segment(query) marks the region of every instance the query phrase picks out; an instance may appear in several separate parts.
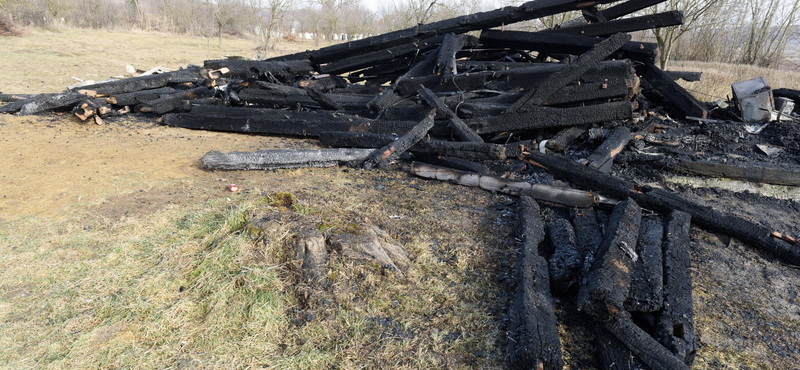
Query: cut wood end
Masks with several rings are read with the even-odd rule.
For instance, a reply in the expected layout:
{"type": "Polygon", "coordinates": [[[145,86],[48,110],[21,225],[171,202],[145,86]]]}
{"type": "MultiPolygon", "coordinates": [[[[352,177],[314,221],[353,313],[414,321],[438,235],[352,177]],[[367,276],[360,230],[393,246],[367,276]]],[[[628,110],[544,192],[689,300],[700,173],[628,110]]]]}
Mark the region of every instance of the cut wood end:
{"type": "Polygon", "coordinates": [[[98,94],[97,91],[93,90],[78,90],[77,92],[80,94],[86,95],[93,98],[102,96],[100,95],[102,94],[98,94]]]}
{"type": "Polygon", "coordinates": [[[773,231],[770,235],[772,237],[785,241],[794,245],[798,245],[798,240],[795,238],[777,231],[773,231]]]}

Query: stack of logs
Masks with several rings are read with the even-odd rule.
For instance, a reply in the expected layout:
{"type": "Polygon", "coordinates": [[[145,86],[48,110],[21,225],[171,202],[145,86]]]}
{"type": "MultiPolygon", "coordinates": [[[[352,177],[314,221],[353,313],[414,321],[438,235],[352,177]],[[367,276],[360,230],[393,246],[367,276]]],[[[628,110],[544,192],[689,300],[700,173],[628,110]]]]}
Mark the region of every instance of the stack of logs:
{"type": "Polygon", "coordinates": [[[562,369],[563,363],[551,291],[562,296],[577,294],[577,307],[599,324],[596,338],[598,357],[602,369],[688,369],[694,359],[696,348],[693,320],[689,246],[690,215],[681,211],[672,211],[665,223],[657,216],[643,216],[641,207],[631,199],[618,203],[605,224],[600,223],[593,208],[574,208],[571,213],[572,222],[562,217],[543,224],[537,202],[524,195],[519,202],[520,220],[518,266],[518,285],[509,314],[511,320],[507,353],[509,367],[515,369],[562,369]],[[555,249],[549,261],[540,256],[539,246],[545,239],[546,233],[555,249]]]}
{"type": "Polygon", "coordinates": [[[631,41],[630,32],[680,25],[684,17],[680,10],[635,17],[630,15],[665,0],[629,0],[600,10],[599,6],[616,0],[536,0],[516,6],[458,17],[309,51],[260,61],[214,60],[176,71],[82,86],[63,93],[30,96],[0,95],[0,100],[9,101],[0,112],[30,114],[54,110],[71,110],[81,120],[102,123],[104,118],[133,112],[159,115],[165,125],[194,129],[318,138],[326,149],[268,150],[246,153],[209,152],[201,160],[208,169],[266,169],[347,165],[373,170],[413,155],[412,173],[419,176],[520,196],[521,229],[516,293],[510,315],[508,363],[511,368],[557,369],[563,365],[550,290],[574,293],[579,309],[604,327],[599,334],[600,359],[605,368],[641,368],[639,361],[651,369],[682,369],[691,364],[695,352],[688,253],[690,219],[699,226],[727,234],[791,264],[800,264],[800,251],[794,239],[743,218],[718,211],[667,190],[640,185],[610,176],[614,159],[636,134],[623,124],[639,120],[648,113],[640,105],[660,104],[672,117],[707,119],[709,110],[672,80],[697,76],[665,73],[654,65],[660,51],[654,43],[631,41]],[[582,190],[496,177],[482,161],[518,159],[582,190]],[[581,163],[545,151],[560,152],[586,133],[591,124],[605,125],[605,141],[581,163]],[[503,26],[570,11],[580,11],[582,16],[553,29],[536,32],[508,31],[503,26]],[[572,208],[572,222],[564,218],[542,223],[537,203],[572,208]],[[538,248],[547,233],[556,250],[549,261],[540,256],[538,248]],[[598,222],[594,207],[614,207],[606,223],[598,222]],[[550,138],[535,145],[531,138],[550,138]],[[480,30],[479,38],[466,33],[480,30]],[[645,217],[640,206],[650,210],[645,217]]]}

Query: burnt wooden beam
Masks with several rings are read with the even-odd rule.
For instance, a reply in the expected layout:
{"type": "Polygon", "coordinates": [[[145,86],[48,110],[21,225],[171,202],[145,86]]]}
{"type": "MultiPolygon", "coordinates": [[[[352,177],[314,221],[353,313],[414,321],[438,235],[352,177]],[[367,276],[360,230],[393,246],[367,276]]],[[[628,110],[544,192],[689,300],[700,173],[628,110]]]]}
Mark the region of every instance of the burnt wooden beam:
{"type": "Polygon", "coordinates": [[[128,78],[79,87],[77,92],[94,97],[101,97],[144,90],[160,88],[170,84],[191,83],[195,83],[208,78],[208,71],[202,68],[196,67],[190,67],[190,68],[164,73],[145,76],[128,78]]]}
{"type": "MultiPolygon", "coordinates": [[[[598,82],[582,83],[564,87],[548,99],[548,106],[570,105],[572,103],[594,103],[606,101],[612,99],[630,99],[636,90],[636,81],[625,81],[625,83],[617,83],[613,84],[598,82]]],[[[453,105],[457,107],[460,114],[462,110],[471,112],[473,116],[479,116],[499,115],[508,109],[513,102],[521,98],[523,94],[515,93],[511,93],[492,98],[486,98],[470,99],[453,105]]]]}
{"type": "Polygon", "coordinates": [[[628,0],[603,10],[600,12],[607,22],[633,13],[638,11],[663,2],[667,0],[628,0]]]}
{"type": "Polygon", "coordinates": [[[309,137],[318,137],[322,132],[331,131],[365,132],[390,134],[407,131],[418,123],[413,121],[380,121],[342,114],[335,114],[324,111],[302,112],[283,110],[248,108],[237,108],[199,105],[193,108],[191,113],[169,114],[163,115],[165,125],[192,129],[259,134],[283,135],[309,137]]]}
{"type": "Polygon", "coordinates": [[[363,163],[362,167],[366,169],[371,169],[385,167],[397,160],[405,152],[424,138],[432,127],[433,128],[436,110],[432,109],[420,123],[406,133],[390,143],[379,149],[375,150],[373,154],[363,163]]]}
{"type": "MultiPolygon", "coordinates": [[[[505,61],[480,61],[468,59],[456,60],[457,70],[462,73],[467,72],[490,71],[499,71],[527,67],[532,65],[532,63],[509,62],[505,61]]],[[[488,30],[482,31],[487,33],[488,30]]]]}
{"type": "MultiPolygon", "coordinates": [[[[245,88],[238,92],[239,99],[250,103],[275,106],[294,107],[298,105],[305,107],[317,108],[322,107],[322,103],[314,99],[309,92],[314,89],[307,90],[289,87],[284,86],[285,90],[250,88],[245,88]]],[[[331,102],[334,106],[338,106],[344,109],[366,109],[367,104],[375,96],[362,94],[338,94],[330,93],[325,95],[331,102]]]]}
{"type": "Polygon", "coordinates": [[[446,36],[437,36],[426,40],[416,41],[405,44],[344,59],[331,61],[330,63],[320,66],[319,71],[325,74],[339,74],[359,70],[402,57],[422,53],[437,48],[442,41],[446,36]]]}
{"type": "Polygon", "coordinates": [[[547,149],[558,152],[562,152],[568,148],[573,142],[586,133],[586,129],[582,127],[570,127],[562,130],[552,138],[548,140],[545,146],[547,149]]]}
{"type": "Polygon", "coordinates": [[[435,74],[446,78],[457,73],[456,59],[456,53],[462,49],[467,43],[468,37],[465,35],[448,34],[444,36],[436,61],[434,69],[435,74]]]}
{"type": "Polygon", "coordinates": [[[415,161],[435,166],[449,168],[461,171],[479,173],[477,174],[485,175],[489,174],[490,170],[487,166],[470,161],[465,159],[452,157],[446,157],[438,155],[418,152],[413,152],[415,161]]]}
{"type": "Polygon", "coordinates": [[[296,149],[292,150],[277,149],[252,152],[239,152],[223,153],[216,151],[210,151],[200,159],[205,168],[213,170],[263,170],[285,168],[320,167],[329,167],[339,165],[347,165],[354,166],[362,162],[374,152],[368,149],[296,149]]]}
{"type": "Polygon", "coordinates": [[[604,173],[610,173],[613,163],[614,158],[620,153],[622,152],[632,137],[630,130],[624,126],[615,127],[603,143],[588,157],[588,165],[590,168],[598,170],[604,173]]]}
{"type": "Polygon", "coordinates": [[[32,95],[28,98],[14,101],[4,105],[0,107],[0,113],[15,113],[19,112],[22,107],[29,103],[37,100],[41,100],[57,95],[59,95],[58,94],[50,94],[42,94],[32,95]]]}
{"type": "Polygon", "coordinates": [[[619,179],[573,162],[566,158],[553,155],[542,154],[532,151],[527,155],[526,160],[542,166],[551,172],[554,176],[568,181],[577,186],[595,191],[616,199],[632,198],[641,205],[649,209],[664,213],[678,210],[691,214],[694,223],[709,230],[729,235],[761,251],[793,265],[800,265],[800,249],[784,241],[771,237],[774,230],[752,221],[736,215],[717,210],[704,204],[691,200],[673,192],[663,189],[654,188],[619,179]]]}
{"type": "Polygon", "coordinates": [[[279,61],[268,62],[264,61],[240,60],[228,59],[230,60],[207,60],[203,63],[205,68],[215,70],[227,68],[228,72],[224,73],[224,77],[231,78],[244,78],[252,76],[263,76],[269,74],[287,79],[293,79],[299,76],[305,76],[310,75],[315,71],[311,63],[307,60],[279,61]]]}
{"type": "Polygon", "coordinates": [[[354,93],[354,91],[346,91],[355,86],[349,84],[343,77],[330,75],[326,77],[314,76],[309,79],[299,81],[295,83],[296,86],[305,89],[316,89],[325,92],[343,92],[334,90],[344,90],[347,92],[354,93]]]}
{"type": "Polygon", "coordinates": [[[672,171],[686,174],[713,177],[719,177],[751,182],[772,184],[790,186],[800,186],[800,168],[789,169],[758,166],[741,166],[735,165],[693,161],[680,159],[655,162],[662,168],[666,168],[672,171]]]}
{"type": "Polygon", "coordinates": [[[24,100],[34,97],[36,95],[26,94],[0,94],[0,102],[4,102],[8,103],[17,101],[24,100]]]}
{"type": "MultiPolygon", "coordinates": [[[[550,106],[564,106],[568,107],[574,103],[595,104],[604,103],[610,100],[625,99],[630,100],[636,90],[638,79],[626,81],[622,83],[611,83],[595,82],[570,85],[560,90],[549,99],[550,106]]],[[[523,93],[509,93],[491,97],[472,97],[480,95],[477,93],[468,92],[450,96],[437,96],[462,119],[476,118],[488,116],[496,116],[502,114],[515,101],[521,97],[523,93]]],[[[425,107],[418,105],[405,105],[399,104],[383,112],[382,117],[386,119],[406,119],[406,117],[416,117],[424,113],[425,107]]],[[[445,119],[446,115],[437,113],[437,119],[445,119]]]]}
{"type": "Polygon", "coordinates": [[[164,96],[177,92],[173,87],[163,87],[155,89],[137,91],[129,93],[125,93],[113,95],[106,98],[106,102],[109,104],[121,106],[133,106],[145,103],[149,101],[158,99],[164,96]]]}
{"type": "Polygon", "coordinates": [[[603,241],[595,255],[595,260],[581,284],[577,298],[578,308],[582,311],[598,321],[605,322],[611,321],[625,311],[624,303],[629,293],[631,277],[631,271],[638,257],[635,250],[641,221],[641,209],[633,199],[628,199],[616,205],[608,222],[608,230],[603,241]]]}
{"type": "Polygon", "coordinates": [[[537,107],[528,112],[505,114],[496,116],[473,119],[465,121],[479,134],[484,134],[520,130],[530,130],[547,128],[577,126],[585,124],[627,119],[631,118],[634,109],[632,103],[628,101],[623,101],[604,104],[570,108],[537,107]]]}
{"type": "Polygon", "coordinates": [[[586,24],[541,31],[545,33],[557,33],[574,34],[586,36],[605,36],[617,33],[627,33],[657,28],[675,26],[683,24],[684,18],[682,11],[670,11],[662,13],[621,19],[612,21],[586,24]]]}
{"type": "MultiPolygon", "coordinates": [[[[449,157],[455,157],[472,161],[493,160],[504,160],[510,157],[508,147],[498,144],[463,142],[456,142],[432,139],[424,139],[413,146],[410,150],[415,153],[423,153],[449,157]]],[[[321,143],[327,146],[338,147],[379,148],[395,140],[397,136],[352,132],[323,132],[319,138],[321,143]]]]}
{"type": "MultiPolygon", "coordinates": [[[[506,90],[523,88],[527,89],[540,83],[556,72],[567,67],[567,64],[549,63],[528,63],[526,67],[497,71],[488,71],[472,73],[462,73],[442,81],[439,76],[410,77],[397,81],[395,91],[402,96],[410,96],[416,94],[417,87],[421,84],[435,92],[457,92],[486,89],[499,90],[506,90]]],[[[605,61],[592,68],[579,79],[582,83],[597,82],[602,82],[610,85],[624,83],[632,78],[633,73],[630,61],[622,60],[618,61],[605,61]]]]}
{"type": "Polygon", "coordinates": [[[371,111],[379,114],[400,102],[403,98],[395,93],[393,88],[388,88],[383,91],[377,95],[367,102],[367,106],[371,111]]]}
{"type": "Polygon", "coordinates": [[[538,0],[528,2],[518,6],[507,6],[495,10],[456,17],[370,37],[358,40],[325,47],[311,52],[310,57],[314,63],[322,64],[349,57],[408,43],[418,40],[450,33],[460,34],[471,31],[485,29],[543,17],[568,11],[580,9],[598,4],[610,3],[617,0],[596,0],[592,1],[568,0],[562,0],[542,1],[538,0]]]}
{"type": "Polygon", "coordinates": [[[597,204],[599,200],[590,192],[578,191],[572,189],[539,184],[532,184],[525,181],[508,180],[503,178],[430,165],[416,162],[412,164],[411,173],[420,177],[450,182],[456,184],[473,187],[478,187],[485,190],[494,191],[516,196],[526,195],[542,201],[573,207],[589,207],[597,204]]]}
{"type": "Polygon", "coordinates": [[[595,338],[596,350],[596,355],[601,370],[641,370],[647,368],[636,355],[613,335],[604,329],[600,329],[595,338]]]}
{"type": "Polygon", "coordinates": [[[647,217],[642,220],[639,237],[636,247],[636,252],[639,257],[633,268],[630,290],[625,306],[629,312],[654,312],[662,309],[663,297],[663,273],[662,242],[664,234],[664,227],[660,219],[656,217],[647,217]]]}
{"type": "MultiPolygon", "coordinates": [[[[682,71],[664,71],[664,73],[672,79],[676,81],[680,79],[689,82],[696,82],[701,80],[702,72],[682,71]]],[[[654,62],[650,64],[655,64],[654,62]]]]}
{"type": "Polygon", "coordinates": [[[554,248],[554,252],[548,261],[550,281],[553,292],[560,292],[562,295],[574,292],[578,288],[584,257],[582,250],[578,244],[575,231],[569,221],[559,217],[557,220],[547,223],[547,230],[550,241],[554,248]]]}
{"type": "Polygon", "coordinates": [[[521,196],[519,203],[519,213],[520,225],[517,233],[521,244],[517,252],[517,286],[509,311],[510,323],[509,327],[506,362],[509,369],[534,369],[549,370],[562,369],[564,365],[562,357],[561,347],[556,318],[553,307],[553,300],[550,294],[550,285],[547,261],[538,254],[539,245],[544,240],[545,232],[538,205],[535,200],[527,196],[521,196]]]}
{"type": "Polygon", "coordinates": [[[623,311],[620,316],[604,324],[605,329],[609,331],[644,363],[646,367],[652,370],[689,370],[690,368],[678,359],[645,331],[634,323],[627,312],[623,311]]]}
{"type": "Polygon", "coordinates": [[[312,88],[306,90],[307,94],[324,109],[337,111],[338,110],[343,110],[342,106],[332,99],[332,97],[325,93],[316,89],[312,88]]]}
{"type": "Polygon", "coordinates": [[[696,337],[694,329],[692,294],[691,259],[689,251],[691,243],[690,239],[691,217],[687,212],[675,211],[669,215],[663,247],[664,269],[664,308],[658,316],[656,324],[656,339],[668,349],[679,359],[688,365],[692,365],[697,349],[696,337]]]}
{"type": "Polygon", "coordinates": [[[597,219],[596,214],[593,208],[577,208],[570,211],[574,228],[576,235],[576,240],[582,252],[585,257],[582,268],[582,281],[592,265],[597,251],[603,241],[603,232],[597,219]]]}
{"type": "Polygon", "coordinates": [[[21,115],[30,115],[52,110],[71,108],[88,97],[80,93],[68,92],[66,93],[49,95],[49,94],[38,96],[28,100],[20,101],[25,103],[20,108],[18,113],[21,115]]]}
{"type": "Polygon", "coordinates": [[[660,69],[654,65],[648,64],[636,66],[637,73],[648,82],[651,87],[659,92],[666,100],[667,108],[669,112],[679,118],[684,118],[688,116],[703,118],[708,118],[709,114],[708,109],[694,97],[660,69]]]}
{"type": "MultiPolygon", "coordinates": [[[[535,50],[541,53],[581,55],[603,40],[598,38],[579,35],[551,33],[516,31],[483,30],[480,37],[481,42],[488,46],[501,47],[510,47],[529,50],[535,50]]],[[[658,44],[636,41],[628,41],[619,50],[611,55],[651,64],[655,63],[659,53],[658,44]]],[[[499,68],[500,64],[493,67],[499,68]]]]}
{"type": "Polygon", "coordinates": [[[140,112],[149,113],[160,115],[177,110],[182,106],[183,101],[199,99],[211,97],[214,92],[210,89],[202,86],[189,90],[179,91],[158,99],[149,101],[142,106],[139,110],[140,112]]]}
{"type": "Polygon", "coordinates": [[[580,56],[574,61],[562,69],[550,76],[535,87],[525,94],[508,108],[505,113],[512,113],[529,111],[534,107],[546,104],[548,99],[555,93],[577,79],[610,55],[631,39],[630,35],[619,33],[597,44],[588,51],[580,56]]]}
{"type": "Polygon", "coordinates": [[[424,99],[427,104],[436,109],[436,111],[444,113],[448,118],[450,125],[459,137],[464,141],[482,143],[483,139],[476,133],[462,120],[430,90],[423,86],[419,86],[418,91],[419,95],[424,99]]]}

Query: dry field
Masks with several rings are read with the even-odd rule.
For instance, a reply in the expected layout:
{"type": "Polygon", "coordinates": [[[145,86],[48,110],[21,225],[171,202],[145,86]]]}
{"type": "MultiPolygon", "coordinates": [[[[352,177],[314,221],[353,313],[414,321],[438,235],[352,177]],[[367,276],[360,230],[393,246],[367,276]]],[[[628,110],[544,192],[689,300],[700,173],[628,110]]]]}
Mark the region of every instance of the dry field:
{"type": "MultiPolygon", "coordinates": [[[[65,114],[31,117],[0,116],[0,260],[0,368],[15,369],[227,369],[234,368],[335,369],[375,368],[424,369],[501,368],[506,337],[502,329],[507,295],[506,274],[512,271],[514,199],[477,190],[415,179],[402,168],[372,172],[340,168],[220,173],[203,171],[198,160],[207,150],[244,150],[314,146],[314,141],[194,131],[162,127],[152,119],[120,118],[102,126],[81,124],[65,114]],[[327,233],[365,221],[383,228],[409,250],[413,264],[402,279],[375,267],[337,259],[330,265],[328,294],[313,303],[303,302],[292,265],[282,257],[290,246],[294,230],[281,230],[273,235],[254,235],[245,221],[266,212],[288,212],[304,218],[327,233]],[[243,191],[233,194],[222,190],[229,183],[237,183],[243,191]]],[[[124,73],[126,63],[144,69],[156,66],[175,67],[229,54],[251,56],[253,44],[246,40],[224,40],[222,50],[200,38],[160,34],[67,30],[57,32],[26,30],[22,38],[0,38],[0,92],[9,93],[55,92],[74,82],[69,76],[93,80],[124,73]]],[[[733,288],[727,280],[729,271],[712,264],[700,265],[695,295],[698,307],[713,307],[714,315],[698,309],[697,320],[702,344],[695,368],[786,368],[760,337],[751,335],[732,343],[725,331],[737,324],[741,310],[724,304],[733,288]],[[720,305],[731,312],[722,317],[720,305]]],[[[571,368],[590,368],[590,351],[579,330],[564,331],[565,359],[571,368]]],[[[778,337],[800,330],[800,321],[779,322],[778,337]]],[[[675,69],[711,69],[720,67],[676,63],[675,69]]],[[[279,45],[286,52],[312,48],[310,44],[279,45]]],[[[718,246],[727,242],[704,232],[695,233],[718,246]]],[[[752,269],[780,269],[755,259],[752,269]]],[[[778,314],[757,308],[759,317],[769,319],[778,314]]],[[[747,77],[727,74],[719,84],[747,77]]],[[[569,321],[575,312],[559,310],[558,314],[569,321]]]]}
{"type": "Polygon", "coordinates": [[[792,70],[780,70],[744,65],[735,65],[723,63],[679,61],[674,61],[670,63],[669,69],[673,70],[694,71],[704,72],[700,82],[689,82],[682,81],[678,82],[702,101],[714,101],[718,99],[726,99],[731,96],[731,84],[738,81],[763,76],[768,84],[774,89],[783,88],[800,89],[800,71],[792,70]]]}

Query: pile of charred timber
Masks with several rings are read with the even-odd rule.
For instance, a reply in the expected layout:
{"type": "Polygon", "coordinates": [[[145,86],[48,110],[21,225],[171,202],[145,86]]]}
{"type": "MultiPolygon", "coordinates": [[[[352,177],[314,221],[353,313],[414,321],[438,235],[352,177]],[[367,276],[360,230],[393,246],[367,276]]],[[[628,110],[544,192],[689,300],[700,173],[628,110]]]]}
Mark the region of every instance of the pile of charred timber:
{"type": "MultiPolygon", "coordinates": [[[[0,112],[26,114],[69,109],[81,120],[102,123],[104,118],[133,112],[160,116],[165,125],[193,129],[318,138],[324,149],[209,152],[200,160],[207,168],[220,170],[269,169],[347,165],[371,170],[412,157],[411,172],[418,176],[519,196],[521,226],[515,297],[511,306],[507,361],[510,368],[556,369],[563,366],[551,292],[574,298],[580,310],[598,323],[599,361],[603,368],[684,369],[691,365],[695,351],[689,266],[690,223],[735,237],[757,249],[794,265],[800,264],[800,251],[794,238],[742,217],[722,212],[667,190],[638,184],[610,175],[615,159],[633,140],[659,146],[681,141],[653,128],[634,130],[656,103],[674,118],[708,119],[709,109],[673,81],[699,78],[694,73],[667,73],[654,66],[659,52],[655,44],[631,40],[630,32],[681,24],[684,16],[679,10],[637,17],[631,14],[665,0],[631,0],[604,7],[615,0],[537,0],[520,5],[450,19],[310,51],[263,60],[213,60],[176,71],[81,86],[60,94],[1,95],[0,112]],[[540,32],[507,31],[503,26],[578,9],[583,17],[540,32]],[[546,170],[552,177],[572,185],[536,183],[491,174],[498,163],[546,170]],[[601,142],[579,161],[558,154],[588,136],[601,142]],[[568,210],[568,216],[543,221],[538,204],[568,210]],[[547,259],[541,247],[548,239],[553,251],[547,259]],[[479,38],[467,33],[480,30],[479,38]]],[[[762,169],[757,173],[736,166],[675,160],[668,150],[646,160],[676,171],[705,174],[741,175],[745,180],[800,185],[796,171],[762,169]]]]}

